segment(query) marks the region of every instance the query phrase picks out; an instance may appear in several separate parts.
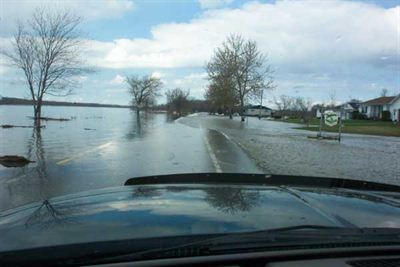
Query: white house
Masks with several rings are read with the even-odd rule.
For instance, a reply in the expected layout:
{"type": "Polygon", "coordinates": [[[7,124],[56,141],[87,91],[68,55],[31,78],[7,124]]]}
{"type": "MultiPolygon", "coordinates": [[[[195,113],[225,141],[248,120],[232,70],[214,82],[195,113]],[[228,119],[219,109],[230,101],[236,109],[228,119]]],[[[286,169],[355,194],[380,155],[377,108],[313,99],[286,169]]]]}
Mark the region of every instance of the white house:
{"type": "Polygon", "coordinates": [[[255,105],[246,107],[244,115],[247,116],[255,116],[266,117],[270,117],[272,113],[272,109],[269,108],[264,106],[259,105],[255,105]]]}
{"type": "Polygon", "coordinates": [[[353,112],[358,110],[361,101],[359,101],[354,99],[350,101],[338,106],[330,107],[324,107],[318,106],[318,105],[313,108],[317,110],[315,112],[316,118],[320,118],[321,116],[321,110],[332,110],[338,114],[336,115],[341,116],[341,120],[346,120],[353,119],[353,112]]]}
{"type": "Polygon", "coordinates": [[[372,119],[382,119],[382,111],[390,111],[390,117],[392,121],[400,121],[400,94],[396,96],[389,96],[381,97],[369,100],[360,104],[359,111],[363,114],[372,119]]]}

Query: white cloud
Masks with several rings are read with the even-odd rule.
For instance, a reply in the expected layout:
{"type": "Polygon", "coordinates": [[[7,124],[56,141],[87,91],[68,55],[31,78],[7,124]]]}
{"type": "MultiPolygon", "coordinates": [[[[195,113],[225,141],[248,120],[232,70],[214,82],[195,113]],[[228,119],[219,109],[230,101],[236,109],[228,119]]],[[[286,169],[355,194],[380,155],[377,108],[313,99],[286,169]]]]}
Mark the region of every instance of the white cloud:
{"type": "MultiPolygon", "coordinates": [[[[261,51],[269,55],[270,61],[276,71],[277,88],[284,93],[292,93],[296,91],[321,98],[325,97],[322,92],[334,87],[347,95],[362,95],[367,97],[375,91],[369,86],[372,81],[391,90],[391,85],[400,81],[394,77],[395,70],[400,68],[400,29],[398,25],[400,20],[400,6],[388,9],[367,3],[332,0],[330,1],[281,1],[274,3],[264,3],[254,2],[248,3],[239,8],[211,9],[205,10],[203,14],[186,23],[170,23],[157,25],[152,28],[150,38],[118,39],[108,42],[89,40],[85,58],[93,66],[110,69],[128,69],[153,68],[153,75],[161,76],[168,72],[167,77],[163,77],[163,82],[170,88],[178,86],[191,90],[192,95],[202,98],[207,81],[199,76],[206,75],[200,70],[210,58],[214,49],[219,46],[230,33],[238,33],[257,42],[261,51]],[[194,68],[193,73],[184,77],[174,76],[175,68],[194,68]],[[303,89],[293,90],[300,85],[303,89]],[[362,82],[351,82],[357,79],[362,82]]],[[[95,12],[90,16],[94,19],[104,15],[110,17],[120,16],[129,9],[121,4],[121,8],[107,14],[95,12]]],[[[22,10],[21,16],[26,16],[26,12],[22,10]]],[[[1,38],[0,45],[4,48],[1,38]]]]}
{"type": "Polygon", "coordinates": [[[35,9],[45,7],[50,10],[61,9],[71,10],[73,13],[83,17],[85,21],[106,18],[118,18],[127,12],[132,11],[135,6],[133,1],[129,0],[87,0],[83,1],[69,0],[56,1],[50,0],[20,0],[16,1],[10,0],[3,0],[0,2],[1,16],[1,23],[2,23],[0,35],[4,36],[8,35],[14,31],[16,23],[19,19],[23,21],[31,16],[35,9]]]}
{"type": "Polygon", "coordinates": [[[202,67],[212,54],[213,50],[231,33],[239,33],[246,37],[256,41],[262,51],[270,56],[271,63],[278,68],[287,67],[305,71],[322,67],[330,67],[337,63],[344,64],[358,63],[369,64],[379,64],[384,67],[393,64],[398,64],[400,31],[398,25],[400,17],[400,7],[386,9],[373,5],[359,2],[325,1],[314,2],[310,1],[285,1],[272,4],[254,2],[246,4],[241,9],[228,9],[208,10],[201,16],[187,23],[176,23],[162,24],[152,28],[152,39],[118,39],[111,42],[92,42],[91,47],[95,56],[91,61],[96,65],[108,68],[157,68],[202,67]]]}
{"type": "Polygon", "coordinates": [[[190,96],[195,98],[200,99],[204,98],[204,92],[208,83],[207,79],[207,74],[202,72],[203,73],[192,73],[182,78],[178,78],[172,79],[170,83],[169,84],[170,87],[177,87],[181,88],[185,90],[190,90],[190,96]]]}
{"type": "Polygon", "coordinates": [[[206,9],[212,8],[216,8],[224,6],[233,2],[233,0],[200,0],[198,1],[201,7],[201,8],[206,9]]]}
{"type": "Polygon", "coordinates": [[[152,72],[151,77],[157,78],[161,79],[159,78],[162,78],[166,76],[166,73],[157,71],[153,71],[155,72],[152,72]]]}
{"type": "Polygon", "coordinates": [[[110,81],[109,82],[110,84],[115,85],[119,85],[124,83],[125,82],[125,78],[122,76],[118,74],[110,81]]]}

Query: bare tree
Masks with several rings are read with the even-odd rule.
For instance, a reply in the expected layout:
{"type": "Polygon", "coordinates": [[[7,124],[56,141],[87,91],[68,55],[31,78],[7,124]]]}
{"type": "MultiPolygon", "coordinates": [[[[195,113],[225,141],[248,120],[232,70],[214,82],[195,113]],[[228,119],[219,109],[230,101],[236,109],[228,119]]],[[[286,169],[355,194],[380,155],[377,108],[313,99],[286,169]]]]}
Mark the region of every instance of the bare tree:
{"type": "Polygon", "coordinates": [[[155,104],[156,97],[159,96],[159,92],[162,86],[162,82],[159,78],[153,77],[146,75],[142,77],[136,76],[135,75],[126,77],[126,81],[129,87],[128,90],[132,97],[132,105],[135,106],[138,118],[139,116],[140,109],[147,108],[155,104]]]}
{"type": "Polygon", "coordinates": [[[301,97],[297,97],[294,101],[294,107],[305,124],[306,123],[308,127],[311,118],[311,114],[310,110],[312,106],[312,102],[311,99],[306,99],[301,97]]]}
{"type": "Polygon", "coordinates": [[[386,97],[388,94],[388,89],[384,88],[383,88],[380,93],[381,98],[382,97],[386,97]]]}
{"type": "Polygon", "coordinates": [[[189,98],[190,91],[185,91],[179,88],[176,88],[172,90],[168,90],[166,93],[167,101],[167,107],[169,112],[175,112],[180,116],[184,114],[189,107],[188,108],[189,101],[188,96],[189,98]]]}
{"type": "Polygon", "coordinates": [[[336,104],[336,90],[332,89],[329,95],[329,105],[328,103],[327,107],[334,108],[336,104]]]}
{"type": "Polygon", "coordinates": [[[24,74],[34,106],[34,117],[36,126],[40,126],[41,109],[44,96],[48,95],[65,96],[71,94],[73,87],[77,85],[77,80],[78,76],[90,70],[83,67],[83,63],[80,56],[83,43],[78,28],[82,19],[67,11],[52,13],[44,9],[37,9],[32,18],[24,23],[19,23],[17,30],[13,38],[12,47],[12,51],[1,51],[5,56],[9,58],[13,65],[22,70],[24,74]]]}
{"type": "MultiPolygon", "coordinates": [[[[247,41],[239,35],[231,35],[222,45],[222,47],[216,49],[212,58],[206,67],[208,73],[209,79],[216,84],[219,83],[214,81],[224,80],[228,81],[240,107],[241,113],[244,111],[245,102],[250,98],[260,96],[260,90],[269,89],[273,89],[273,79],[272,75],[273,71],[268,63],[267,57],[259,51],[256,43],[252,41],[247,41]]],[[[244,117],[242,115],[242,121],[244,121],[244,117]]]]}
{"type": "Polygon", "coordinates": [[[292,97],[285,95],[280,95],[278,98],[274,97],[274,102],[277,107],[277,108],[280,113],[280,114],[282,117],[286,115],[287,111],[289,111],[292,107],[295,101],[294,100],[292,97]]]}

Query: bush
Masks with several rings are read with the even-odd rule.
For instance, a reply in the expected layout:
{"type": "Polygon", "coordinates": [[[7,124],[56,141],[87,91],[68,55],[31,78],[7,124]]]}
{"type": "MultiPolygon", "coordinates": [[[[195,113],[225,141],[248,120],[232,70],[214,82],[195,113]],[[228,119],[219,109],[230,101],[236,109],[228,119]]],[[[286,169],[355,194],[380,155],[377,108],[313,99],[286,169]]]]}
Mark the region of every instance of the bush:
{"type": "Polygon", "coordinates": [[[391,115],[390,111],[382,111],[382,113],[381,120],[384,121],[391,121],[391,115]]]}
{"type": "Polygon", "coordinates": [[[361,113],[357,110],[354,110],[352,114],[352,119],[357,120],[366,120],[368,119],[366,115],[361,113]]]}

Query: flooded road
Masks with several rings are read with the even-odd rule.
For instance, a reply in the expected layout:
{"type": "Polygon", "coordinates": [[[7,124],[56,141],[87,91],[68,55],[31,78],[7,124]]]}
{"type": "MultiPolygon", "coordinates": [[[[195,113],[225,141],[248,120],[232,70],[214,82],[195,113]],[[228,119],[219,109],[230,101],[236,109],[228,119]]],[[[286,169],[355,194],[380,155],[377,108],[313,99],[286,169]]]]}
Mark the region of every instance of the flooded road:
{"type": "MultiPolygon", "coordinates": [[[[38,132],[28,128],[1,129],[0,155],[20,155],[36,162],[19,168],[7,168],[0,165],[0,210],[16,207],[20,205],[53,197],[93,189],[123,185],[127,178],[151,175],[181,173],[206,172],[229,172],[258,173],[262,172],[243,150],[219,132],[211,129],[190,127],[178,121],[168,121],[166,114],[142,114],[139,121],[134,113],[128,109],[69,107],[44,107],[44,116],[58,118],[72,118],[72,120],[63,122],[54,121],[44,122],[45,128],[38,132]]],[[[0,124],[32,125],[32,120],[26,117],[31,115],[31,106],[0,106],[0,124]]]]}
{"type": "Polygon", "coordinates": [[[227,136],[245,151],[254,162],[262,169],[264,173],[315,176],[344,178],[377,182],[400,185],[400,138],[349,134],[343,134],[341,143],[334,141],[309,139],[308,136],[316,136],[315,132],[293,129],[299,125],[289,123],[253,118],[249,118],[242,124],[237,117],[232,120],[222,117],[212,116],[185,117],[180,121],[193,127],[208,128],[213,129],[227,136]]]}
{"type": "MultiPolygon", "coordinates": [[[[54,121],[44,122],[45,128],[38,132],[28,128],[0,129],[0,155],[21,155],[35,162],[19,168],[7,168],[0,165],[0,211],[56,196],[93,189],[123,185],[128,178],[152,175],[201,172],[266,173],[304,175],[348,178],[396,184],[400,185],[400,138],[394,138],[353,135],[344,135],[342,142],[313,140],[306,137],[315,133],[293,129],[293,124],[250,118],[242,124],[237,117],[231,120],[225,117],[196,114],[170,122],[165,114],[142,114],[139,120],[131,110],[114,108],[58,107],[45,107],[44,116],[56,118],[73,118],[64,122],[54,121]]],[[[32,108],[28,106],[0,106],[0,124],[32,125],[32,120],[26,117],[31,115],[32,108]]]]}

